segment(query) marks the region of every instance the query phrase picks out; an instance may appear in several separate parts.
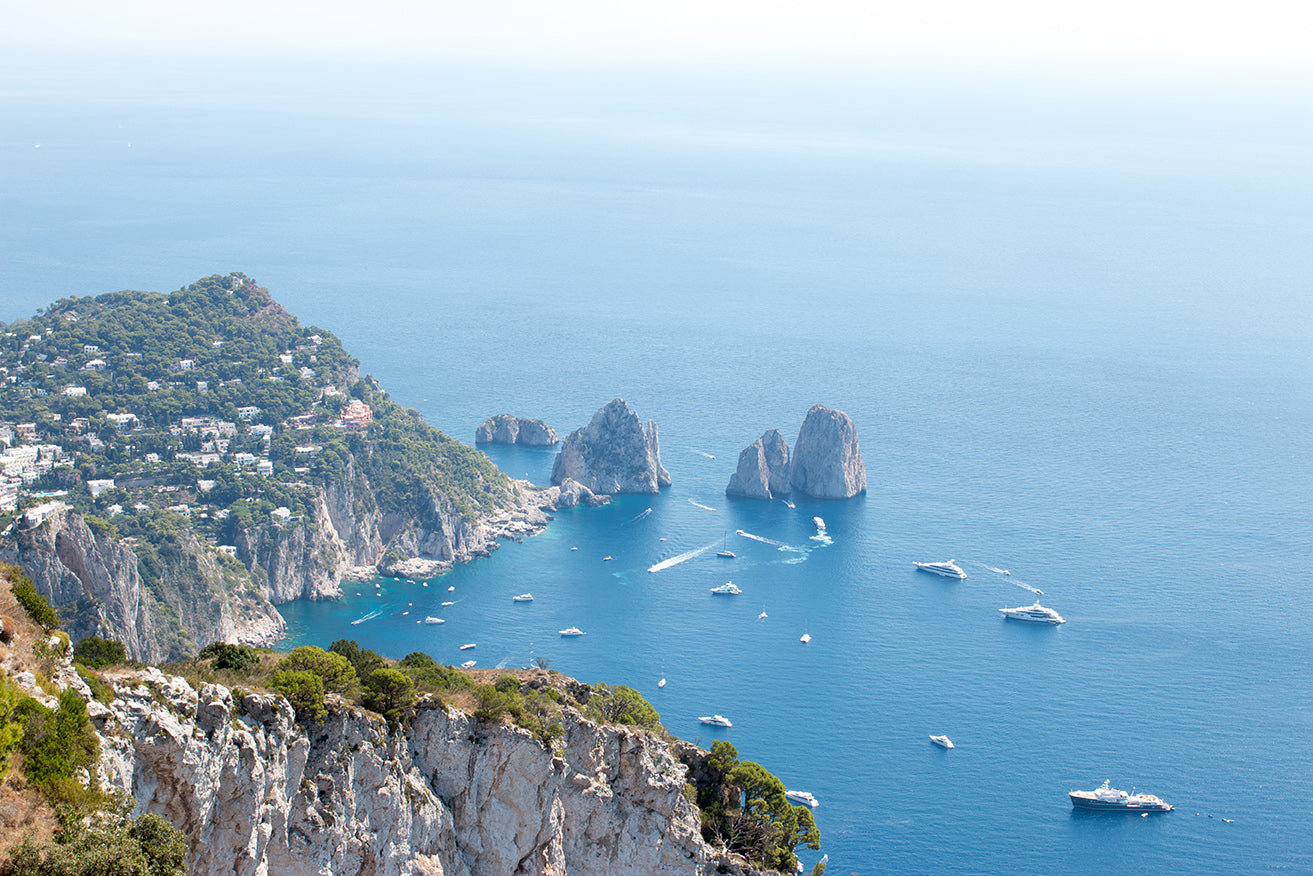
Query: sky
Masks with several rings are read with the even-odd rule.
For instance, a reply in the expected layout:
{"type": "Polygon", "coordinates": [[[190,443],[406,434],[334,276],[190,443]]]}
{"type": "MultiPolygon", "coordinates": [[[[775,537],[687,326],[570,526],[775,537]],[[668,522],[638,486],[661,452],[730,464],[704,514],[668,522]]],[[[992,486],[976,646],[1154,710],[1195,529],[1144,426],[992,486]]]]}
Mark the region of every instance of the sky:
{"type": "Polygon", "coordinates": [[[297,0],[5,0],[0,5],[0,46],[37,53],[241,50],[260,53],[467,57],[612,63],[644,60],[829,62],[903,58],[972,58],[1010,63],[1079,62],[1308,70],[1313,64],[1313,4],[1292,0],[1111,0],[1070,4],[1048,0],[794,0],[667,0],[644,4],[611,0],[372,0],[301,2],[297,0]]]}

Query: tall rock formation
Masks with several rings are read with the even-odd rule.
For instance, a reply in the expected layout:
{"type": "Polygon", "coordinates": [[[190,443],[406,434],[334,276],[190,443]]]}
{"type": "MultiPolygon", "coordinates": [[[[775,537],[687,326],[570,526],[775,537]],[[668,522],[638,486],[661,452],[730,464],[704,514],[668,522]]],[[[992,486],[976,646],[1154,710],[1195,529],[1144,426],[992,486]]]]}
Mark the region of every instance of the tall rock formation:
{"type": "Polygon", "coordinates": [[[790,464],[788,444],[777,429],[770,429],[740,453],[736,472],[732,474],[726,490],[726,495],[746,498],[769,499],[789,496],[790,490],[790,464]]]}
{"type": "Polygon", "coordinates": [[[554,464],[551,481],[557,486],[572,478],[598,494],[636,493],[650,494],[671,483],[670,474],[661,466],[657,426],[650,420],[645,432],[638,416],[623,399],[615,399],[597,411],[588,425],[574,431],[566,438],[554,464]]]}
{"type": "Polygon", "coordinates": [[[817,404],[809,409],[794,447],[794,454],[790,470],[790,484],[794,491],[814,498],[827,499],[845,499],[866,491],[866,473],[859,446],[856,426],[845,413],[817,404]]]}
{"type": "Polygon", "coordinates": [[[490,418],[480,425],[476,431],[475,439],[476,443],[486,443],[542,447],[555,445],[559,439],[555,431],[542,420],[517,417],[505,414],[500,414],[490,418]]]}

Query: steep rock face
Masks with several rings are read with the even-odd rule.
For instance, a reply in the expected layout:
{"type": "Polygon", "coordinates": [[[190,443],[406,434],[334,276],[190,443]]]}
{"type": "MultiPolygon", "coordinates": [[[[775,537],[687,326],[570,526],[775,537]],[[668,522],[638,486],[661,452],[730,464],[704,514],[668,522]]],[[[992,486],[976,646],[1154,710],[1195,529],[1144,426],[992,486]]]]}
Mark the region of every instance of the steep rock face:
{"type": "Polygon", "coordinates": [[[701,841],[698,811],[683,794],[685,771],[672,746],[647,731],[595,725],[566,710],[564,743],[552,752],[520,728],[422,704],[406,734],[391,733],[377,720],[330,701],[330,716],[307,736],[282,698],[251,694],[238,701],[221,685],[203,685],[199,691],[152,668],[143,673],[111,679],[119,698],[107,707],[93,703],[92,715],[102,738],[101,782],[135,796],[139,810],[163,814],[189,838],[188,872],[199,874],[432,874],[436,876],[659,874],[751,873],[740,860],[717,854],[701,841]]]}
{"type": "Polygon", "coordinates": [[[558,442],[558,437],[554,430],[541,420],[524,418],[503,414],[489,418],[477,428],[475,439],[476,443],[490,443],[507,445],[516,444],[527,446],[551,446],[558,442]]]}
{"type": "Polygon", "coordinates": [[[650,421],[645,432],[638,416],[623,399],[615,399],[597,411],[588,425],[574,431],[566,438],[554,464],[551,481],[557,486],[572,478],[597,494],[636,493],[657,493],[661,487],[671,485],[670,474],[661,466],[657,425],[650,421]]]}
{"type": "Polygon", "coordinates": [[[54,514],[34,528],[17,530],[13,538],[0,545],[4,560],[22,567],[45,597],[61,611],[65,629],[75,641],[89,635],[120,639],[132,659],[154,662],[179,655],[207,642],[238,639],[272,645],[286,629],[282,618],[263,598],[247,593],[221,599],[214,596],[228,593],[230,576],[213,549],[201,545],[189,531],[181,531],[173,544],[156,546],[156,580],[142,582],[137,555],[129,545],[91,529],[80,514],[67,509],[54,514]],[[168,603],[167,613],[160,609],[160,600],[168,603]]]}
{"type": "Polygon", "coordinates": [[[790,492],[789,473],[790,465],[788,444],[777,429],[770,429],[740,453],[736,472],[732,474],[726,490],[727,495],[746,498],[769,499],[788,496],[790,492]]]}
{"type": "Polygon", "coordinates": [[[829,499],[846,499],[866,491],[866,473],[859,446],[856,427],[845,413],[818,404],[809,409],[794,447],[794,454],[790,470],[790,485],[797,492],[814,498],[829,499]]]}

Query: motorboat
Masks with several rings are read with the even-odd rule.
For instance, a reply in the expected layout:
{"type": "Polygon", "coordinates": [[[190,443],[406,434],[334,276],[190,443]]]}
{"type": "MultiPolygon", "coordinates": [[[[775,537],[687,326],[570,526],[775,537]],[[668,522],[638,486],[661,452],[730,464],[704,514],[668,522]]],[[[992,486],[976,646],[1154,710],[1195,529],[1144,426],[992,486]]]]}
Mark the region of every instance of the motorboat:
{"type": "Polygon", "coordinates": [[[468,650],[472,649],[476,647],[476,643],[467,643],[469,644],[464,644],[460,646],[459,650],[468,650]]]}
{"type": "Polygon", "coordinates": [[[786,798],[794,802],[806,805],[812,808],[818,807],[819,802],[815,796],[809,792],[803,791],[786,790],[785,793],[786,798]]]}
{"type": "Polygon", "coordinates": [[[441,607],[446,607],[456,604],[452,601],[445,601],[441,603],[441,607]]]}
{"type": "Polygon", "coordinates": [[[1174,807],[1153,794],[1129,793],[1110,787],[1110,780],[1106,780],[1101,787],[1093,791],[1071,791],[1069,795],[1073,808],[1101,811],[1128,812],[1142,813],[1172,811],[1174,807]]]}
{"type": "Polygon", "coordinates": [[[946,749],[952,749],[955,747],[952,741],[945,735],[930,735],[929,740],[936,745],[946,749]]]}
{"type": "Polygon", "coordinates": [[[800,642],[804,644],[809,644],[812,638],[808,632],[804,632],[804,634],[800,638],[800,642]]]}
{"type": "Polygon", "coordinates": [[[1065,619],[1055,610],[1041,606],[1037,600],[1032,606],[999,609],[1005,618],[1038,623],[1055,624],[1065,623],[1065,619]]]}
{"type": "Polygon", "coordinates": [[[444,624],[445,620],[437,617],[431,616],[426,616],[423,622],[426,624],[433,625],[444,624]]]}
{"type": "Polygon", "coordinates": [[[710,589],[711,594],[734,595],[741,594],[741,589],[736,585],[731,582],[727,582],[724,584],[710,589]]]}
{"type": "Polygon", "coordinates": [[[512,600],[518,602],[530,602],[534,600],[532,593],[525,593],[512,597],[512,600]]]}
{"type": "Polygon", "coordinates": [[[941,562],[931,562],[923,563],[914,561],[913,564],[917,569],[946,577],[950,577],[960,579],[964,579],[968,576],[953,560],[941,562]]]}
{"type": "Polygon", "coordinates": [[[461,668],[465,669],[469,669],[475,666],[477,661],[475,660],[469,660],[461,663],[461,668]]]}
{"type": "Polygon", "coordinates": [[[723,716],[715,714],[710,716],[703,716],[698,719],[703,724],[728,728],[733,726],[731,721],[723,716]]]}
{"type": "Polygon", "coordinates": [[[667,682],[666,678],[662,677],[658,683],[658,688],[663,688],[666,686],[667,682]]]}
{"type": "Polygon", "coordinates": [[[565,637],[575,637],[584,635],[583,631],[576,627],[571,627],[559,631],[560,636],[565,637]]]}

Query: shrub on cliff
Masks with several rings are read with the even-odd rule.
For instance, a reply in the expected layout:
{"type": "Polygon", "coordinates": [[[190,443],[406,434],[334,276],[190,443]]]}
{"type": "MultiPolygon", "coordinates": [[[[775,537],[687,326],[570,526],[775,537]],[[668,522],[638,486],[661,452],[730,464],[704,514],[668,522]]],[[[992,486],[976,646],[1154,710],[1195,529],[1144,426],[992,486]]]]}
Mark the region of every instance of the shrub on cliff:
{"type": "Polygon", "coordinates": [[[31,580],[20,567],[6,564],[4,570],[10,581],[14,597],[34,621],[48,631],[59,626],[59,617],[57,612],[37,590],[31,580]]]}
{"type": "Polygon", "coordinates": [[[199,652],[197,659],[213,659],[212,668],[216,670],[226,669],[237,672],[243,672],[260,661],[259,653],[252,647],[245,645],[216,642],[207,646],[199,652]]]}
{"type": "Polygon", "coordinates": [[[269,686],[288,700],[301,720],[311,723],[321,722],[328,713],[324,703],[324,684],[322,679],[312,672],[303,670],[274,669],[269,686]]]}
{"type": "Polygon", "coordinates": [[[93,669],[98,669],[125,662],[127,658],[126,649],[122,642],[93,636],[89,636],[79,641],[75,647],[74,662],[93,669]]]}
{"type": "Polygon", "coordinates": [[[641,727],[659,732],[662,728],[660,716],[656,709],[635,689],[623,685],[614,687],[603,684],[592,685],[592,692],[585,709],[586,717],[603,723],[624,724],[641,727]]]}
{"type": "Polygon", "coordinates": [[[134,820],[131,816],[131,802],[115,810],[98,812],[85,817],[82,813],[72,813],[64,819],[53,844],[39,845],[29,837],[12,850],[8,859],[0,864],[0,876],[181,876],[186,873],[185,860],[188,848],[185,836],[160,815],[147,813],[134,820]]]}
{"type": "Polygon", "coordinates": [[[24,697],[15,705],[15,716],[23,722],[23,734],[20,746],[23,756],[23,770],[28,781],[37,786],[53,801],[84,805],[98,803],[100,795],[93,792],[88,796],[76,777],[93,766],[99,757],[99,740],[91,726],[86,703],[74,690],[70,689],[59,693],[57,709],[50,710],[31,697],[24,697]]]}
{"type": "Polygon", "coordinates": [[[372,672],[364,687],[364,706],[380,713],[394,726],[405,723],[409,719],[415,696],[414,683],[405,673],[390,667],[382,667],[372,672]]]}
{"type": "Polygon", "coordinates": [[[351,695],[359,688],[359,680],[352,664],[342,655],[332,652],[327,652],[317,646],[302,646],[294,649],[275,665],[275,671],[304,671],[312,673],[320,679],[324,690],[344,695],[351,695]]]}

